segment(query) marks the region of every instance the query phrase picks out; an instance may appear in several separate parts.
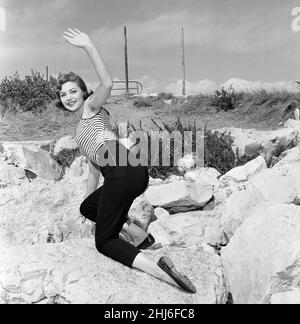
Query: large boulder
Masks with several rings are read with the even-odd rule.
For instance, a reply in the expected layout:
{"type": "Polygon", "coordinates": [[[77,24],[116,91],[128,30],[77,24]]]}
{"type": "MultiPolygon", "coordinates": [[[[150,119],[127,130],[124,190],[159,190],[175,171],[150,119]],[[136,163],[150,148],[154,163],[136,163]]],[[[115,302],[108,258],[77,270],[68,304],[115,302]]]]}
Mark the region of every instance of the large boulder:
{"type": "Polygon", "coordinates": [[[81,156],[76,158],[69,168],[66,168],[64,176],[64,179],[66,179],[74,177],[80,177],[86,174],[87,175],[89,171],[89,168],[85,156],[81,156]]]}
{"type": "Polygon", "coordinates": [[[300,162],[300,145],[297,146],[284,152],[279,156],[277,164],[274,166],[278,166],[277,167],[284,164],[294,162],[300,162]]]}
{"type": "Polygon", "coordinates": [[[263,302],[269,304],[300,304],[300,291],[299,287],[300,273],[300,258],[297,258],[294,263],[290,265],[284,269],[278,272],[270,279],[270,283],[266,293],[263,299],[263,302]]]}
{"type": "Polygon", "coordinates": [[[157,243],[163,246],[176,246],[194,248],[204,243],[206,243],[214,246],[226,243],[224,236],[224,231],[221,222],[221,210],[217,209],[213,211],[196,211],[181,213],[170,215],[167,211],[159,207],[155,209],[155,215],[157,216],[157,220],[150,224],[148,231],[155,237],[157,243]]]}
{"type": "Polygon", "coordinates": [[[250,180],[252,178],[263,170],[267,168],[267,165],[263,157],[259,156],[242,166],[237,167],[231,170],[221,177],[220,176],[221,187],[229,187],[234,184],[236,184],[250,180]]]}
{"type": "Polygon", "coordinates": [[[265,199],[269,201],[282,203],[293,204],[300,204],[300,161],[297,162],[280,164],[270,169],[266,169],[261,172],[256,176],[249,181],[249,185],[256,188],[261,191],[265,199]]]}
{"type": "Polygon", "coordinates": [[[25,171],[13,165],[8,165],[4,162],[0,162],[0,188],[2,188],[6,187],[10,185],[19,185],[25,182],[28,182],[25,172],[25,171]]]}
{"type": "Polygon", "coordinates": [[[58,140],[55,145],[53,152],[54,155],[58,155],[64,150],[75,150],[79,148],[79,146],[74,137],[68,135],[58,140]]]}
{"type": "Polygon", "coordinates": [[[225,304],[227,299],[227,290],[220,258],[212,251],[208,251],[201,247],[195,250],[177,248],[155,251],[146,251],[145,253],[157,262],[161,255],[168,255],[173,259],[176,266],[192,280],[197,289],[197,294],[188,294],[147,274],[125,266],[98,253],[94,245],[94,239],[80,239],[57,244],[12,247],[0,250],[0,304],[40,303],[45,304],[49,303],[68,304],[161,304],[225,304]]]}
{"type": "Polygon", "coordinates": [[[263,303],[269,287],[271,279],[279,272],[292,265],[300,255],[300,206],[281,204],[271,202],[258,202],[257,205],[244,211],[246,219],[242,224],[235,232],[228,245],[222,251],[222,259],[225,270],[226,276],[233,298],[234,303],[239,304],[263,303]]]}
{"type": "Polygon", "coordinates": [[[189,211],[202,209],[212,198],[214,193],[218,190],[219,182],[216,176],[217,174],[215,169],[211,169],[205,170],[204,168],[199,170],[190,171],[185,174],[184,180],[180,180],[155,186],[149,187],[145,194],[146,197],[151,204],[155,207],[161,207],[167,210],[172,214],[189,211]]]}
{"type": "Polygon", "coordinates": [[[23,146],[33,151],[37,151],[41,149],[50,152],[51,148],[54,144],[54,142],[49,140],[50,141],[27,141],[11,142],[5,141],[1,142],[0,157],[8,164],[12,164],[21,168],[26,169],[27,161],[24,155],[23,146]]]}
{"type": "Polygon", "coordinates": [[[42,178],[42,179],[58,181],[63,177],[64,171],[63,167],[54,159],[50,153],[44,150],[40,149],[33,151],[29,149],[24,146],[23,148],[23,152],[26,159],[26,164],[25,169],[26,169],[36,174],[37,176],[42,178]]]}
{"type": "Polygon", "coordinates": [[[242,129],[236,128],[230,127],[232,128],[225,128],[214,130],[220,134],[229,135],[233,141],[233,149],[237,157],[247,156],[251,156],[256,157],[260,154],[265,159],[267,163],[271,162],[273,157],[277,157],[280,153],[298,145],[299,144],[300,134],[299,130],[294,128],[284,128],[276,130],[266,131],[261,131],[253,129],[242,129]]]}
{"type": "MultiPolygon", "coordinates": [[[[80,176],[76,177],[68,177],[58,182],[51,182],[38,178],[34,180],[30,183],[27,181],[20,186],[12,187],[1,189],[0,220],[0,241],[2,246],[8,246],[22,244],[42,244],[48,242],[61,242],[70,239],[92,237],[93,234],[94,224],[88,220],[83,224],[79,209],[86,187],[87,171],[80,176]]],[[[129,218],[134,222],[146,230],[151,222],[156,219],[153,208],[143,195],[136,198],[129,211],[129,218]]],[[[103,182],[103,178],[100,178],[98,188],[103,182]]]]}
{"type": "Polygon", "coordinates": [[[297,129],[300,133],[300,120],[291,119],[287,120],[284,124],[284,127],[287,128],[292,128],[297,129]]]}
{"type": "Polygon", "coordinates": [[[278,165],[271,169],[265,169],[251,179],[242,186],[240,186],[230,191],[224,205],[224,209],[222,217],[222,221],[225,231],[228,236],[232,236],[237,229],[249,215],[249,210],[252,210],[258,204],[263,201],[267,201],[275,203],[293,204],[300,205],[300,162],[295,162],[293,163],[286,163],[278,165]]]}

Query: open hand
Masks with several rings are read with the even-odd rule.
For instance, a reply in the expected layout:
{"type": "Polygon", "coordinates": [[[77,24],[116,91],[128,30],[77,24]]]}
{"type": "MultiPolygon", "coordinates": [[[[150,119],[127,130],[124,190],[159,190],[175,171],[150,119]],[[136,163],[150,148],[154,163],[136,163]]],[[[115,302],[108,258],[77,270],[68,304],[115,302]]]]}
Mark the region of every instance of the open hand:
{"type": "Polygon", "coordinates": [[[73,29],[69,28],[64,33],[63,38],[68,42],[74,46],[76,47],[85,48],[90,45],[92,44],[92,43],[88,35],[82,32],[80,32],[77,28],[73,29]]]}

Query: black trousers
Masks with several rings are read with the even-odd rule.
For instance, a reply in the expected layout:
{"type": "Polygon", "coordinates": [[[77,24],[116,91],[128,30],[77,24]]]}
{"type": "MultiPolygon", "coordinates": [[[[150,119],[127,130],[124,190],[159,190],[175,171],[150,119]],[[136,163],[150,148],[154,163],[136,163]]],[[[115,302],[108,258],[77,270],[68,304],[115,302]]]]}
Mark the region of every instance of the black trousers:
{"type": "Polygon", "coordinates": [[[127,220],[127,215],[134,200],[139,196],[147,189],[149,182],[149,177],[148,168],[144,166],[120,166],[119,157],[122,156],[124,163],[124,155],[129,163],[128,157],[133,154],[117,141],[111,140],[102,146],[98,156],[102,158],[104,153],[105,158],[108,157],[110,164],[105,166],[101,166],[100,170],[104,178],[104,184],[84,200],[80,206],[80,213],[88,219],[96,223],[95,239],[97,251],[125,265],[131,267],[135,258],[141,251],[127,241],[119,238],[119,234],[124,224],[127,220]]]}

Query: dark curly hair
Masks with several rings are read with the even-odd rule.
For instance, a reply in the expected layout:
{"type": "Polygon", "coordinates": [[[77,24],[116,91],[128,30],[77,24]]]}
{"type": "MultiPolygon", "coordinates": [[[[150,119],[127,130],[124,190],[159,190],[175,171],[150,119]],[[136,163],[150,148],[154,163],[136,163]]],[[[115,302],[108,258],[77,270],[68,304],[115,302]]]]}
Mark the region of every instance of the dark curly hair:
{"type": "Polygon", "coordinates": [[[60,94],[61,88],[62,90],[62,85],[67,82],[75,82],[78,86],[83,92],[84,93],[83,98],[85,100],[91,95],[93,94],[93,90],[89,92],[85,83],[82,78],[73,72],[68,72],[70,73],[62,74],[60,73],[57,79],[56,93],[58,101],[56,103],[56,107],[63,109],[66,109],[63,105],[61,101],[60,94]]]}

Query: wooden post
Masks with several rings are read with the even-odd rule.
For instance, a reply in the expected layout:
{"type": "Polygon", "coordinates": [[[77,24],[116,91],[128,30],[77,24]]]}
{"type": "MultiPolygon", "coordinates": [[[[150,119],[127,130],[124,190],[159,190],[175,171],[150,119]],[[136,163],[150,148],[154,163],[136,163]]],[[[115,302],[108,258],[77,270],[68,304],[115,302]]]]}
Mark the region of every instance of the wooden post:
{"type": "Polygon", "coordinates": [[[129,94],[129,86],[128,69],[128,58],[127,41],[127,28],[125,25],[124,29],[124,33],[125,43],[124,47],[125,63],[125,72],[126,88],[126,94],[129,94]]]}
{"type": "Polygon", "coordinates": [[[48,81],[48,66],[46,66],[46,81],[48,81]]]}
{"type": "Polygon", "coordinates": [[[186,84],[185,75],[185,56],[184,39],[184,31],[182,27],[182,29],[181,45],[182,47],[182,69],[183,77],[182,84],[183,82],[182,95],[185,96],[186,94],[186,86],[185,82],[186,84]]]}

